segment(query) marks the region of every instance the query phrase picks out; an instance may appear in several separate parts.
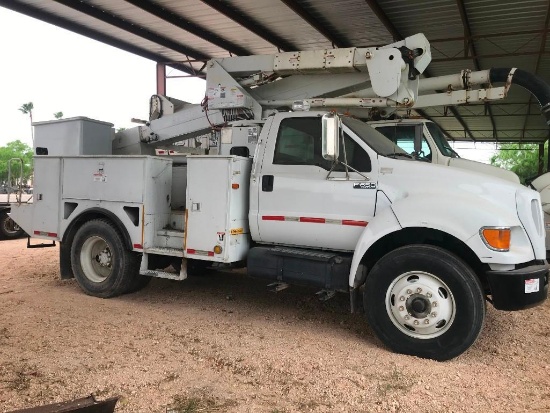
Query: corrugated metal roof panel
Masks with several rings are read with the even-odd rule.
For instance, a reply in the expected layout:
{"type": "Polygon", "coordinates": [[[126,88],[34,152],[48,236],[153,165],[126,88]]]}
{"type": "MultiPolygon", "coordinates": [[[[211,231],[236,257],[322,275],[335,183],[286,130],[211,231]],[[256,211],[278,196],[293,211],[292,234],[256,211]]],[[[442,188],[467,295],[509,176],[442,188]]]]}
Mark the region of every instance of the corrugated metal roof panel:
{"type": "MultiPolygon", "coordinates": [[[[245,19],[242,25],[234,21],[239,19],[222,9],[218,11],[208,5],[208,0],[155,0],[154,4],[183,19],[255,54],[271,54],[277,52],[275,35],[296,49],[308,50],[332,47],[331,41],[305,20],[283,1],[259,0],[235,0],[219,1],[222,6],[245,19]],[[247,22],[253,22],[257,30],[245,27],[247,22]]],[[[479,65],[483,69],[494,67],[517,67],[533,72],[538,65],[538,73],[550,83],[550,41],[546,42],[543,55],[539,54],[543,38],[542,33],[550,6],[549,0],[504,1],[499,0],[463,0],[479,65]]],[[[135,26],[128,31],[51,0],[13,0],[11,4],[24,4],[62,18],[81,26],[155,54],[155,59],[172,62],[185,61],[184,49],[206,57],[220,57],[230,55],[224,48],[123,0],[93,0],[74,2],[75,8],[92,5],[135,26]],[[158,42],[130,32],[137,26],[171,41],[158,42]]],[[[430,77],[458,73],[463,69],[476,70],[476,62],[464,40],[465,31],[457,0],[378,0],[378,4],[394,28],[405,37],[422,31],[432,41],[433,62],[428,69],[430,77]]],[[[352,46],[384,45],[393,42],[391,32],[363,0],[293,0],[293,7],[301,8],[335,37],[352,46]]],[[[499,139],[547,139],[546,125],[540,116],[538,106],[526,91],[513,85],[506,100],[490,103],[499,139]],[[534,115],[526,117],[528,110],[534,115]]],[[[476,139],[489,140],[493,138],[492,123],[484,104],[455,108],[476,139]]],[[[470,139],[460,122],[451,115],[443,118],[444,108],[428,108],[424,111],[436,120],[457,139],[470,139]]],[[[203,63],[197,62],[193,65],[197,70],[203,63]]]]}

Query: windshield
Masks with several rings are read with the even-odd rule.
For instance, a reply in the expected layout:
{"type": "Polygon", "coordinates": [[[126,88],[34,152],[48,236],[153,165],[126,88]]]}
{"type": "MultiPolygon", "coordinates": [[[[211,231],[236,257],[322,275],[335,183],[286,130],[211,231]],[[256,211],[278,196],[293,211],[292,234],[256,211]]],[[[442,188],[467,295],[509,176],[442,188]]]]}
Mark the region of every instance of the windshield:
{"type": "Polygon", "coordinates": [[[442,154],[448,157],[454,158],[458,158],[460,157],[457,152],[452,149],[447,140],[444,134],[440,128],[435,124],[431,122],[426,122],[426,125],[432,137],[442,154]]]}
{"type": "Polygon", "coordinates": [[[406,157],[410,158],[410,155],[386,137],[384,135],[365,123],[361,121],[347,117],[342,117],[343,124],[353,131],[358,137],[379,154],[383,156],[388,156],[403,155],[406,157]]]}

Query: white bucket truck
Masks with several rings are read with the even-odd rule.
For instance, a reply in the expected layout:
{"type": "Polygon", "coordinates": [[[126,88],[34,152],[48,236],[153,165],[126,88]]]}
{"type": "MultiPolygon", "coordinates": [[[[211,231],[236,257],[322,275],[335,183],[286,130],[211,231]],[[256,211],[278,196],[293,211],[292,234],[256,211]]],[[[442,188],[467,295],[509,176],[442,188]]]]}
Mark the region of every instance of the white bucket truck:
{"type": "MultiPolygon", "coordinates": [[[[85,118],[68,119],[36,125],[34,203],[12,206],[12,218],[32,237],[60,242],[60,277],[75,278],[85,293],[99,297],[110,297],[139,290],[154,276],[181,280],[207,266],[246,266],[249,274],[272,283],[309,285],[318,288],[326,298],[338,291],[349,293],[351,309],[356,311],[361,295],[368,322],[381,340],[394,351],[440,360],[452,359],[473,344],[482,329],[487,299],[499,310],[518,310],[538,305],[548,297],[548,268],[545,260],[544,231],[539,193],[514,183],[482,174],[417,161],[364,122],[322,108],[335,106],[356,113],[374,106],[415,106],[419,75],[430,61],[429,42],[420,34],[380,49],[340,49],[218,59],[208,62],[207,99],[199,106],[160,96],[152,98],[151,119],[147,124],[119,133],[112,142],[111,125],[85,118]],[[210,133],[212,145],[208,155],[151,157],[160,146],[210,133]],[[377,93],[377,99],[358,99],[338,97],[370,80],[377,93]]],[[[503,88],[494,87],[483,96],[503,97],[503,88]]]]}

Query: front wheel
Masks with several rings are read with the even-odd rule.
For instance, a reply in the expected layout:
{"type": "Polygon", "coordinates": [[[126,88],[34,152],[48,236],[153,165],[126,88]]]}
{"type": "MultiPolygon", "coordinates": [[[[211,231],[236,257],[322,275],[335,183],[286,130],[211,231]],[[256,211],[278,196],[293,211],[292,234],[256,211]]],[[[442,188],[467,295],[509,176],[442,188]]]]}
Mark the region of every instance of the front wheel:
{"type": "Polygon", "coordinates": [[[395,250],[382,257],[373,267],[366,280],[364,291],[364,304],[369,323],[381,341],[396,352],[443,361],[456,357],[465,351],[475,342],[482,328],[485,315],[485,299],[482,288],[476,275],[460,258],[441,248],[429,245],[410,245],[395,250]]]}
{"type": "Polygon", "coordinates": [[[101,219],[97,219],[87,222],[78,229],[71,247],[71,256],[72,268],[77,282],[86,294],[103,298],[107,298],[135,291],[147,284],[140,280],[146,276],[139,275],[139,255],[127,249],[123,238],[117,229],[111,222],[101,219]]]}
{"type": "Polygon", "coordinates": [[[24,231],[8,216],[7,212],[3,211],[0,214],[0,239],[15,239],[20,237],[24,235],[24,231]]]}

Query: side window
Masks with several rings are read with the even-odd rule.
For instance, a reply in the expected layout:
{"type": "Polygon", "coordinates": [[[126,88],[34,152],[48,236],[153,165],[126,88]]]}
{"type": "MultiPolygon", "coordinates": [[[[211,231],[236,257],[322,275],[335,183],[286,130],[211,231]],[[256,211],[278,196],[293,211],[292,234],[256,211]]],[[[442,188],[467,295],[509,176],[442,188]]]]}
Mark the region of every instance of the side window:
{"type": "Polygon", "coordinates": [[[281,122],[277,139],[273,161],[274,164],[293,165],[315,165],[315,157],[317,151],[319,156],[322,160],[321,153],[321,118],[288,118],[281,122]]]}
{"type": "MultiPolygon", "coordinates": [[[[391,126],[377,127],[376,130],[380,132],[403,150],[410,154],[414,153],[415,131],[415,125],[406,126],[391,126]]],[[[431,159],[431,150],[425,138],[423,136],[421,147],[421,157],[431,159]]]]}
{"type": "MultiPolygon", "coordinates": [[[[347,159],[347,164],[354,169],[360,172],[371,172],[371,163],[370,158],[363,148],[345,132],[344,134],[344,141],[340,147],[340,154],[339,158],[340,162],[345,162],[347,159]],[[345,152],[346,156],[344,158],[344,145],[345,147],[345,152]]],[[[340,164],[333,170],[338,171],[345,171],[345,165],[340,164]]]]}
{"type": "MultiPolygon", "coordinates": [[[[332,166],[332,162],[325,160],[322,156],[322,143],[321,138],[322,130],[321,119],[316,117],[314,118],[289,118],[282,121],[280,126],[274,153],[273,164],[288,165],[310,165],[317,166],[329,171],[332,166]]],[[[368,155],[359,144],[346,134],[344,134],[345,145],[342,141],[340,149],[340,163],[346,159],[349,166],[361,172],[371,172],[371,162],[368,155]],[[346,150],[346,157],[344,157],[344,145],[346,150]]],[[[333,171],[345,171],[344,165],[340,164],[333,171]]]]}

